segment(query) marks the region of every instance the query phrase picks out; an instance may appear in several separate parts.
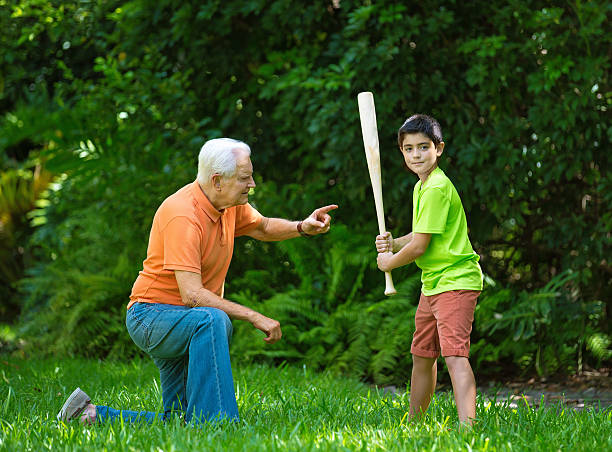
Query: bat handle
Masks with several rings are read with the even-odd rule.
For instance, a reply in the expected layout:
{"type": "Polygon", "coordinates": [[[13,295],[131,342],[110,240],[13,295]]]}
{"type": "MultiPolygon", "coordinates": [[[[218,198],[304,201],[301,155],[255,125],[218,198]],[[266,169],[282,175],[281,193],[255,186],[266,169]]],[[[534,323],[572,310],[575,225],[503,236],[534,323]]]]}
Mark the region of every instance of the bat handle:
{"type": "Polygon", "coordinates": [[[394,286],[391,274],[391,272],[385,272],[385,281],[386,285],[384,293],[387,296],[391,296],[397,294],[397,292],[394,286]]]}
{"type": "MultiPolygon", "coordinates": [[[[384,294],[387,296],[392,296],[397,294],[396,290],[393,283],[391,272],[384,272],[385,276],[385,289],[384,294]]],[[[380,235],[384,235],[386,230],[386,229],[382,212],[379,215],[377,210],[377,214],[380,219],[379,222],[379,227],[380,235]]],[[[391,247],[389,251],[391,251],[393,247],[391,243],[391,247]]],[[[382,207],[381,210],[382,211],[382,207]]]]}

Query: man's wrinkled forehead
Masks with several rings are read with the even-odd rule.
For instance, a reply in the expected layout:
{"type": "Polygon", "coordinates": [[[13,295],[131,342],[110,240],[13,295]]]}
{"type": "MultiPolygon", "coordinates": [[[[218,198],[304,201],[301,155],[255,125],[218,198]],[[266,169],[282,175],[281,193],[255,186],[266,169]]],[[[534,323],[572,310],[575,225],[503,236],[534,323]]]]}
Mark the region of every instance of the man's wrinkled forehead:
{"type": "Polygon", "coordinates": [[[243,175],[245,174],[248,175],[253,172],[253,166],[250,158],[250,154],[245,150],[241,148],[237,148],[233,150],[236,158],[237,171],[243,175]]]}

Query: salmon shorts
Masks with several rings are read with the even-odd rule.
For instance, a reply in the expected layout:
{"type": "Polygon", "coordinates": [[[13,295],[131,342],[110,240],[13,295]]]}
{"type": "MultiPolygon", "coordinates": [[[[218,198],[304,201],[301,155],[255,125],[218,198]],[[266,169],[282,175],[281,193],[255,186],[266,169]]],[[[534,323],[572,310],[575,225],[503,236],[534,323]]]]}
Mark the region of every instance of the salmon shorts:
{"type": "Polygon", "coordinates": [[[444,357],[451,356],[469,357],[470,343],[470,338],[476,302],[481,291],[473,290],[453,290],[430,296],[421,295],[415,317],[415,324],[416,328],[411,347],[411,354],[426,358],[437,358],[440,354],[444,357]]]}

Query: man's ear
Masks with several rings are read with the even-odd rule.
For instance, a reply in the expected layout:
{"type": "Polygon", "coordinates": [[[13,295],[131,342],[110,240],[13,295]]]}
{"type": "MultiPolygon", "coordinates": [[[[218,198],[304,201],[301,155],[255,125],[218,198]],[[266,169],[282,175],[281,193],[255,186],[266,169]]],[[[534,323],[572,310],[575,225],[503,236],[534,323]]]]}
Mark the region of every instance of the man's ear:
{"type": "Polygon", "coordinates": [[[442,140],[436,147],[436,154],[438,157],[442,155],[445,144],[442,140]]]}
{"type": "Polygon", "coordinates": [[[220,174],[216,173],[212,175],[212,184],[214,189],[218,191],[222,190],[221,189],[221,181],[222,177],[220,174]]]}

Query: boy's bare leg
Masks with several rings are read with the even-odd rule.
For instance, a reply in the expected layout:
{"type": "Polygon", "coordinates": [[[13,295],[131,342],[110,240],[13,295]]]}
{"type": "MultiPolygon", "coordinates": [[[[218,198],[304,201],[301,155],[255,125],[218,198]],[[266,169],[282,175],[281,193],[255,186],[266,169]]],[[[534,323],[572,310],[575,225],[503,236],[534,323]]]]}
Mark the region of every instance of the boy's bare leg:
{"type": "Polygon", "coordinates": [[[475,378],[470,364],[468,358],[455,356],[445,357],[446,364],[450,375],[456,404],[458,413],[459,421],[466,424],[471,425],[475,416],[476,387],[475,378]]]}
{"type": "Polygon", "coordinates": [[[409,420],[419,417],[424,414],[428,407],[435,390],[437,375],[437,371],[436,358],[426,358],[413,355],[413,365],[411,378],[410,397],[409,420]]]}

